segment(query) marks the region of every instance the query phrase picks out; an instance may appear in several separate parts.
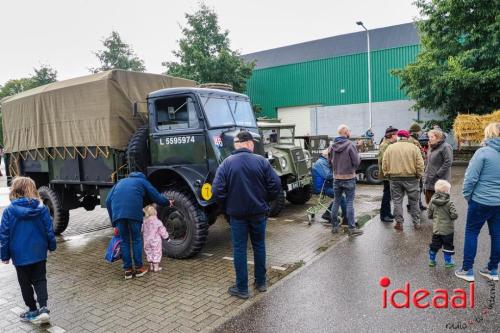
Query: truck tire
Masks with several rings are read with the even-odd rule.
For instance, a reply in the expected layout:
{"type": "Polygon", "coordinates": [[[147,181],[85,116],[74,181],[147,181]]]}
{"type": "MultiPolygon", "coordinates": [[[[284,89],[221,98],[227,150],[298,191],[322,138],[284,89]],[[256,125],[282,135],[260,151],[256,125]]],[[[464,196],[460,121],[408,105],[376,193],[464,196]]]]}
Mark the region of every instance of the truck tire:
{"type": "Polygon", "coordinates": [[[174,208],[167,207],[160,209],[159,218],[167,229],[170,239],[169,241],[163,241],[163,253],[169,257],[182,259],[189,258],[200,252],[206,241],[208,233],[208,219],[202,207],[200,207],[194,197],[189,193],[181,192],[174,190],[164,191],[164,195],[171,200],[174,200],[174,208]]]}
{"type": "Polygon", "coordinates": [[[53,224],[54,234],[59,235],[66,230],[69,222],[69,210],[62,209],[61,203],[57,194],[54,190],[46,186],[41,186],[38,190],[43,203],[47,207],[52,218],[53,224]]]}
{"type": "Polygon", "coordinates": [[[379,173],[378,164],[372,164],[367,167],[365,171],[365,176],[366,180],[369,184],[373,184],[375,185],[380,184],[384,181],[380,179],[379,178],[379,173]]]}
{"type": "Polygon", "coordinates": [[[269,215],[270,217],[274,217],[278,215],[282,210],[285,204],[285,196],[284,191],[280,191],[280,193],[277,198],[270,202],[269,205],[270,206],[269,215]]]}
{"type": "Polygon", "coordinates": [[[148,136],[148,125],[144,125],[137,128],[137,129],[130,139],[127,148],[127,160],[129,167],[130,172],[141,172],[145,173],[146,169],[149,164],[148,136]]]}
{"type": "Polygon", "coordinates": [[[303,186],[305,187],[295,189],[286,193],[286,199],[293,204],[300,205],[302,205],[309,201],[312,196],[312,190],[310,185],[303,186]]]}

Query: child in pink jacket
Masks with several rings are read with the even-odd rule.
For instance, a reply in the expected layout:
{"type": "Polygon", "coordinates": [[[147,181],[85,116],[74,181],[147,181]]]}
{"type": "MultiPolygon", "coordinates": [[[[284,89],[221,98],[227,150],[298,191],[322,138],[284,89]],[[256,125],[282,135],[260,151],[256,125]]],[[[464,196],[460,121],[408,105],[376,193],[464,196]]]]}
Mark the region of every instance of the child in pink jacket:
{"type": "Polygon", "coordinates": [[[145,215],[142,227],[144,242],[144,249],[146,254],[147,260],[150,264],[150,271],[157,272],[161,271],[160,263],[162,256],[162,239],[169,240],[169,236],[167,231],[157,216],[157,212],[154,205],[149,205],[143,209],[145,215]]]}

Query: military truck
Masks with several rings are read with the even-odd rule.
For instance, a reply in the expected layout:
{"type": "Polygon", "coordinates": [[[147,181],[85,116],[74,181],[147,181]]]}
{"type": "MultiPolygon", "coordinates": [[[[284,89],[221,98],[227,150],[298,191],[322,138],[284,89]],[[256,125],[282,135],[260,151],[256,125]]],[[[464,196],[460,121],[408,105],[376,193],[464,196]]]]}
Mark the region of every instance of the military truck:
{"type": "Polygon", "coordinates": [[[276,119],[260,119],[258,125],[264,147],[265,153],[281,180],[283,190],[278,198],[271,202],[269,216],[277,216],[283,208],[285,203],[285,199],[294,204],[304,204],[312,197],[310,169],[311,167],[311,156],[309,152],[295,145],[295,125],[282,123],[276,119]]]}
{"type": "Polygon", "coordinates": [[[169,232],[171,241],[164,244],[165,255],[177,258],[188,258],[199,252],[206,241],[209,225],[215,222],[218,212],[211,191],[211,184],[217,167],[234,148],[233,139],[240,130],[248,130],[254,135],[257,152],[264,153],[249,98],[245,95],[221,90],[196,88],[194,81],[160,75],[114,70],[84,77],[53,83],[2,100],[4,143],[6,153],[8,183],[17,175],[29,176],[35,180],[44,204],[49,208],[56,234],[61,234],[67,227],[71,210],[81,207],[91,211],[99,204],[104,207],[107,194],[113,185],[132,171],[143,172],[156,188],[174,201],[174,207],[160,209],[159,216],[169,232]]]}
{"type": "MultiPolygon", "coordinates": [[[[354,142],[360,155],[361,163],[356,171],[358,179],[365,181],[370,184],[379,184],[383,182],[378,177],[379,173],[378,164],[378,150],[375,146],[372,139],[367,137],[351,137],[350,140],[354,142]]],[[[301,142],[301,146],[308,151],[312,157],[312,161],[315,162],[320,156],[322,151],[330,146],[333,142],[333,138],[323,135],[316,135],[314,136],[303,136],[297,137],[301,142]]]]}

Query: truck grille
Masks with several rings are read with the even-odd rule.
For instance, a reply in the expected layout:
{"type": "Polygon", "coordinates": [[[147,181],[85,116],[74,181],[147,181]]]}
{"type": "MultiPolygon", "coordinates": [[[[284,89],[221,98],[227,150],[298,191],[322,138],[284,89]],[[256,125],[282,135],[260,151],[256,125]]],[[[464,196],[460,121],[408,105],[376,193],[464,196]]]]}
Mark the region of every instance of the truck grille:
{"type": "Polygon", "coordinates": [[[307,161],[306,163],[304,153],[301,148],[298,148],[290,150],[293,161],[296,170],[297,176],[301,177],[308,174],[307,161]]]}

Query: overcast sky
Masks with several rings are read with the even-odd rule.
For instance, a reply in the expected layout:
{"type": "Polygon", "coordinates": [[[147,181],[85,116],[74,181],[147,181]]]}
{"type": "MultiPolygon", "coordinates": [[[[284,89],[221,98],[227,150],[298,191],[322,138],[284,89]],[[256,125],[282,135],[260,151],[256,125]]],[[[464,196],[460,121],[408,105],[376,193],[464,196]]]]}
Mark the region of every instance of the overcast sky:
{"type": "MultiPolygon", "coordinates": [[[[118,31],[124,41],[132,46],[138,56],[144,60],[148,72],[163,73],[162,61],[173,60],[172,51],[177,48],[177,41],[181,36],[179,25],[185,25],[184,13],[196,11],[198,0],[42,0],[0,0],[0,29],[2,33],[0,43],[0,85],[10,79],[28,76],[39,64],[47,64],[58,70],[58,80],[89,74],[88,67],[98,66],[98,60],[92,52],[102,48],[102,41],[113,30],[118,31]]],[[[205,0],[206,4],[215,9],[221,26],[230,31],[231,46],[244,54],[316,39],[358,31],[355,21],[362,20],[369,29],[410,22],[418,15],[417,10],[410,0],[326,0],[289,1],[257,0],[205,0]]]]}

